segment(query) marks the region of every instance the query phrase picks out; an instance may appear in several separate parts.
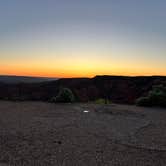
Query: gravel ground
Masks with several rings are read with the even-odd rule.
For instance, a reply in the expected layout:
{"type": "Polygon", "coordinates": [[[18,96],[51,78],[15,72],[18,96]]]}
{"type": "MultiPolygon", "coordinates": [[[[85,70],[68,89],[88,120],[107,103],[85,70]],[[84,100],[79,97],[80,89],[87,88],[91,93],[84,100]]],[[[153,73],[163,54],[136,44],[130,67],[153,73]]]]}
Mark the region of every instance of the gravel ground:
{"type": "Polygon", "coordinates": [[[166,110],[157,108],[143,108],[134,106],[120,105],[114,105],[76,104],[57,104],[37,102],[10,102],[0,101],[0,166],[166,166],[166,110]]]}

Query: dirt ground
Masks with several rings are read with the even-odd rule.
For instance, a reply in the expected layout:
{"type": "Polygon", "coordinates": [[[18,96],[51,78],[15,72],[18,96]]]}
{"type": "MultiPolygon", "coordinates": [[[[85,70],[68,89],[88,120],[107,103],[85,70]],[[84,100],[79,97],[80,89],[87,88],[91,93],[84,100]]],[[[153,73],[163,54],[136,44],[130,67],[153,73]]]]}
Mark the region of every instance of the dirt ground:
{"type": "Polygon", "coordinates": [[[143,108],[134,106],[114,105],[76,104],[59,104],[36,102],[8,102],[0,101],[0,166],[166,166],[166,110],[157,108],[143,108]]]}

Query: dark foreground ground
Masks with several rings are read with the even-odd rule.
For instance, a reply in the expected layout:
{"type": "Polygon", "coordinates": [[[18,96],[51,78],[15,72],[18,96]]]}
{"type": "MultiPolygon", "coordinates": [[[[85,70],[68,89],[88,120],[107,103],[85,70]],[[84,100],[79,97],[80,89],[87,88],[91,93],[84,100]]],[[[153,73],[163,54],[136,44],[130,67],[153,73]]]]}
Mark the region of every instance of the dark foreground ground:
{"type": "Polygon", "coordinates": [[[0,102],[0,166],[166,166],[166,110],[162,109],[153,109],[141,108],[133,106],[115,105],[109,105],[105,106],[92,104],[55,104],[36,102],[0,102]]]}

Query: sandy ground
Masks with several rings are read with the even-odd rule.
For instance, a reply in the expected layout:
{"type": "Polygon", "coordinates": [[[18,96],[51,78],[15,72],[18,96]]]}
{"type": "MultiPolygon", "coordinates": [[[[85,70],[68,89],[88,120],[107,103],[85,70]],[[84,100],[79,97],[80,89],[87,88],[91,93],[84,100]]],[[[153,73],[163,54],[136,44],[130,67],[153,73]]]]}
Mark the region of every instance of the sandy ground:
{"type": "Polygon", "coordinates": [[[0,101],[0,166],[166,166],[166,110],[157,108],[157,109],[140,108],[135,106],[115,105],[76,104],[56,104],[37,102],[8,102],[0,101]]]}

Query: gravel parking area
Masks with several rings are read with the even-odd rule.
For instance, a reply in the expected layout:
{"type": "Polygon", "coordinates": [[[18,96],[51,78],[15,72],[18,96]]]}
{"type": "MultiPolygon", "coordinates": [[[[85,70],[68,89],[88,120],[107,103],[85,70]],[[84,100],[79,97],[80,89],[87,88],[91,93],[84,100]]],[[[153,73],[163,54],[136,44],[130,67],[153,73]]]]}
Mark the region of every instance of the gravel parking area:
{"type": "Polygon", "coordinates": [[[134,106],[122,105],[108,105],[84,104],[80,103],[72,104],[58,104],[38,102],[12,102],[0,101],[0,166],[166,166],[166,110],[158,108],[143,108],[134,106]]]}

